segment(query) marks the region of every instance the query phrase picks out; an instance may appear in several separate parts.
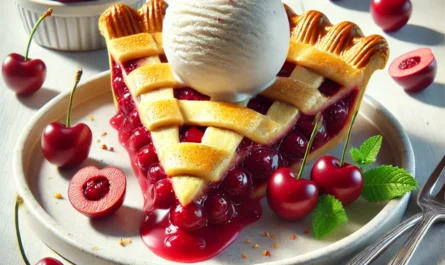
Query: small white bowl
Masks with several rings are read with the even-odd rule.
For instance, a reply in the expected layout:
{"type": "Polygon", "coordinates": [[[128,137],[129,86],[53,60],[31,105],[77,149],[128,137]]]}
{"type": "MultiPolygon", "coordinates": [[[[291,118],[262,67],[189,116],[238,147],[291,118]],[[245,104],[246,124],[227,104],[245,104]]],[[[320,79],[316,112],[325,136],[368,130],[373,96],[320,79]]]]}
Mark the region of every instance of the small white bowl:
{"type": "Polygon", "coordinates": [[[145,0],[106,0],[86,1],[70,3],[63,3],[51,0],[15,0],[15,3],[18,8],[25,29],[29,34],[40,16],[49,8],[53,8],[52,16],[43,20],[35,34],[34,39],[39,45],[54,49],[68,51],[84,51],[95,50],[105,48],[105,42],[98,29],[98,20],[100,16],[107,8],[116,3],[120,3],[139,8],[145,3],[145,0]]]}

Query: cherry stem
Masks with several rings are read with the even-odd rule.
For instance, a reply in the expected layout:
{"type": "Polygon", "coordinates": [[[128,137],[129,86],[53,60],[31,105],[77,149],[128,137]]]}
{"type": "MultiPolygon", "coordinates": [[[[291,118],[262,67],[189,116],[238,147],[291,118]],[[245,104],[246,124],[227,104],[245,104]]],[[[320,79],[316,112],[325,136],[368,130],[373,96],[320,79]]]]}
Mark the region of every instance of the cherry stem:
{"type": "Polygon", "coordinates": [[[17,195],[15,207],[15,226],[16,236],[18,243],[20,252],[23,260],[26,265],[30,265],[30,263],[26,256],[22,242],[22,241],[19,228],[19,208],[23,203],[23,199],[18,195],[17,195]]]}
{"type": "Polygon", "coordinates": [[[296,178],[297,179],[301,179],[308,156],[312,147],[312,145],[316,135],[320,128],[321,122],[320,124],[321,117],[321,113],[317,113],[315,117],[314,118],[314,127],[311,134],[303,159],[299,172],[296,178]]]}
{"type": "Polygon", "coordinates": [[[41,21],[47,17],[51,16],[53,9],[51,8],[49,8],[38,20],[35,25],[31,32],[30,37],[28,41],[28,42],[25,54],[24,59],[26,62],[28,60],[28,56],[31,43],[32,40],[35,33],[37,29],[37,28],[41,22],[41,21]]]}
{"type": "Polygon", "coordinates": [[[341,159],[340,163],[340,167],[343,167],[344,162],[347,150],[349,143],[352,130],[352,128],[353,126],[358,113],[358,110],[356,110],[352,118],[351,124],[350,124],[347,137],[346,140],[343,150],[341,159]]]}
{"type": "Polygon", "coordinates": [[[76,90],[77,86],[80,81],[82,74],[83,73],[81,68],[80,67],[77,71],[75,78],[75,81],[72,89],[70,93],[67,115],[66,120],[66,127],[68,128],[70,127],[71,117],[71,113],[72,105],[74,94],[76,90]]]}

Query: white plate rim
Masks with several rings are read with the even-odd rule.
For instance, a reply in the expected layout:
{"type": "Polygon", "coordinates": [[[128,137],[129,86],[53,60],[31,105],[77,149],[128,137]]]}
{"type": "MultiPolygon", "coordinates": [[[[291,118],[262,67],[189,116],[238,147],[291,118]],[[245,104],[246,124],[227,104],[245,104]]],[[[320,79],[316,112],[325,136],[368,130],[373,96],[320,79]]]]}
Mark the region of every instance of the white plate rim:
{"type": "MultiPolygon", "coordinates": [[[[79,242],[75,236],[66,236],[70,233],[61,226],[46,212],[33,195],[28,185],[26,178],[26,172],[27,168],[24,168],[21,157],[27,141],[29,133],[32,129],[34,124],[38,121],[55,105],[69,97],[69,92],[64,92],[55,97],[38,111],[30,120],[23,130],[15,147],[13,161],[13,166],[18,192],[22,197],[29,211],[36,220],[44,227],[57,237],[62,240],[81,251],[110,262],[121,262],[123,261],[109,260],[103,253],[93,251],[93,245],[87,242],[79,242]]],[[[343,250],[347,250],[348,246],[353,245],[363,245],[372,235],[372,230],[384,224],[386,220],[390,219],[401,210],[404,212],[410,195],[410,193],[399,199],[395,199],[388,202],[386,206],[370,221],[352,234],[325,247],[305,254],[277,261],[262,263],[264,265],[283,265],[299,263],[309,263],[323,261],[335,256],[343,250]]],[[[414,176],[415,170],[415,161],[414,154],[410,140],[405,130],[395,117],[382,105],[370,96],[365,95],[364,101],[382,113],[391,123],[394,128],[396,134],[400,135],[402,145],[403,159],[402,163],[404,168],[414,176]]],[[[110,74],[110,70],[95,75],[78,87],[78,91],[82,89],[86,84],[102,78],[107,78],[110,74]]]]}

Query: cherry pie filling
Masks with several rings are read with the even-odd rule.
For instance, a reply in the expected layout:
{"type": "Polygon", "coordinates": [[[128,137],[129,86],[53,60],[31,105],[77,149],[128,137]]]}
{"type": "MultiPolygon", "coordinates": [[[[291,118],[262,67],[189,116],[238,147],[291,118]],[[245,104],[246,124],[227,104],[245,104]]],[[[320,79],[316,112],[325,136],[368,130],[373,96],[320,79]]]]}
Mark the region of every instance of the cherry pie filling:
{"type": "MultiPolygon", "coordinates": [[[[234,165],[218,183],[212,183],[204,196],[184,207],[180,205],[174,194],[171,182],[160,164],[149,133],[143,126],[129,91],[123,79],[122,70],[128,74],[139,66],[136,60],[120,65],[113,62],[112,67],[113,88],[115,97],[118,102],[118,112],[110,121],[111,125],[118,130],[119,139],[130,155],[131,163],[143,193],[145,217],[141,226],[141,237],[150,250],[165,259],[182,262],[195,262],[209,259],[224,250],[236,239],[242,228],[254,222],[260,218],[262,211],[258,198],[253,195],[257,189],[263,188],[274,171],[279,168],[293,163],[302,159],[313,127],[313,116],[301,114],[294,126],[276,142],[268,146],[258,144],[245,137],[238,147],[234,165]]],[[[349,109],[356,97],[358,90],[353,90],[351,94],[333,104],[322,112],[323,123],[315,138],[312,150],[319,148],[340,132],[345,125],[349,114],[349,109]]],[[[180,128],[180,142],[200,142],[207,127],[185,126],[180,128]]],[[[274,101],[260,95],[249,101],[247,107],[265,115],[274,101]]],[[[175,98],[182,100],[209,100],[209,98],[190,88],[174,90],[175,98]]],[[[340,85],[330,80],[326,79],[319,88],[320,92],[327,96],[332,96],[340,89],[340,85]]],[[[289,77],[295,67],[294,64],[286,62],[277,76],[289,77]]]]}

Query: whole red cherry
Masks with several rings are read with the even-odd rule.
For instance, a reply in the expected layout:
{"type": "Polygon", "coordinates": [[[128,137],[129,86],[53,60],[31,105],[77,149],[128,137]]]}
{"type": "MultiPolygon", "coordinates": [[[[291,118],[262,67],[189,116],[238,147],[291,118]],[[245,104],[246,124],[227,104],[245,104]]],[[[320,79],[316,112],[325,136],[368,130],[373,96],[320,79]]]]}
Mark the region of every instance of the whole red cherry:
{"type": "Polygon", "coordinates": [[[370,7],[371,14],[376,24],[380,27],[386,32],[391,32],[396,31],[403,27],[407,23],[410,18],[412,11],[412,4],[410,0],[373,0],[370,7]]]}
{"type": "Polygon", "coordinates": [[[319,195],[319,190],[316,184],[312,180],[301,179],[309,153],[312,147],[315,137],[321,126],[321,112],[314,116],[314,126],[308,142],[306,148],[298,175],[295,175],[291,168],[280,168],[274,172],[268,182],[267,191],[266,190],[267,201],[271,209],[280,217],[287,220],[295,220],[303,218],[311,212],[315,207],[317,203],[319,195]]]}
{"type": "Polygon", "coordinates": [[[364,184],[362,171],[357,166],[346,163],[341,164],[340,160],[332,156],[323,156],[315,162],[311,172],[311,180],[314,181],[319,188],[321,193],[332,195],[341,202],[345,206],[356,200],[360,195],[364,184]]]}
{"type": "Polygon", "coordinates": [[[42,134],[41,141],[42,151],[44,156],[50,163],[59,167],[68,167],[80,164],[82,162],[88,157],[92,141],[92,133],[90,128],[84,123],[80,123],[72,127],[70,126],[71,108],[75,90],[82,74],[82,70],[80,68],[76,75],[75,83],[70,96],[66,121],[67,123],[63,124],[56,122],[52,122],[46,126],[42,134]]]}
{"type": "Polygon", "coordinates": [[[46,78],[46,65],[41,59],[29,59],[28,55],[31,42],[35,32],[41,21],[47,17],[51,16],[53,10],[50,8],[39,18],[32,31],[26,48],[25,56],[15,53],[9,54],[4,60],[2,66],[2,73],[3,79],[7,86],[18,95],[24,96],[32,94],[41,88],[46,78]]]}
{"type": "Polygon", "coordinates": [[[437,65],[434,54],[432,52],[430,48],[422,48],[406,53],[396,58],[391,64],[388,70],[391,77],[408,92],[417,92],[423,90],[433,83],[435,79],[437,70],[437,65]]]}
{"type": "Polygon", "coordinates": [[[295,220],[300,219],[308,215],[315,208],[319,195],[319,191],[317,186],[314,181],[303,179],[298,179],[294,174],[290,168],[280,168],[274,172],[268,183],[267,192],[266,191],[268,205],[280,217],[287,220],[295,220]]]}
{"type": "Polygon", "coordinates": [[[51,257],[48,257],[44,258],[37,262],[36,265],[63,265],[63,263],[56,259],[51,257]]]}

